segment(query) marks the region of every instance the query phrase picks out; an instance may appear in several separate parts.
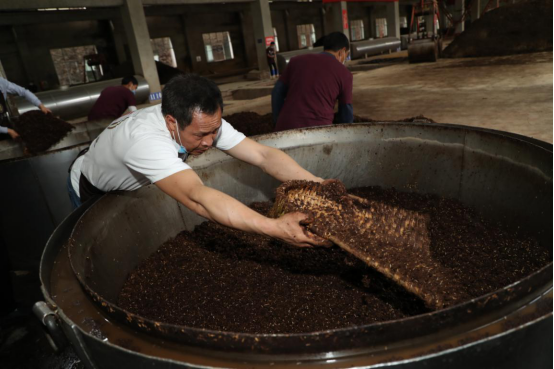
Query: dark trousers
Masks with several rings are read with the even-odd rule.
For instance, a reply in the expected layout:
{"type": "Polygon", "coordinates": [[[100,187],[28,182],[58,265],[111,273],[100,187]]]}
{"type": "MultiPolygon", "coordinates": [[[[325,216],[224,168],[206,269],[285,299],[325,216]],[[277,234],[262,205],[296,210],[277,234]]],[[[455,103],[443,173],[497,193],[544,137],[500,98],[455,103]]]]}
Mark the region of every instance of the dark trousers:
{"type": "Polygon", "coordinates": [[[68,177],[67,184],[67,188],[69,196],[73,209],[74,210],[81,206],[81,200],[74,189],[71,182],[71,172],[68,177]]]}
{"type": "Polygon", "coordinates": [[[271,75],[272,76],[277,76],[279,74],[278,71],[277,66],[274,60],[268,60],[268,65],[270,69],[271,75]]]}

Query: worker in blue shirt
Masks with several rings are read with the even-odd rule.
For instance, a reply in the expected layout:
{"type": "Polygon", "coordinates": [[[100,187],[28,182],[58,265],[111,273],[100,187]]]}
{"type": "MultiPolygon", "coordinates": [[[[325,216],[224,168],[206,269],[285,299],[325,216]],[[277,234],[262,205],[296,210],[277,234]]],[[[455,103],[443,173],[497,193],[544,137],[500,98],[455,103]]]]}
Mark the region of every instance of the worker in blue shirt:
{"type": "MultiPolygon", "coordinates": [[[[36,106],[45,114],[52,113],[50,109],[46,108],[42,103],[32,92],[5,79],[0,76],[0,116],[3,117],[8,110],[7,104],[8,94],[15,94],[23,97],[27,100],[32,104],[36,106]]],[[[10,128],[0,125],[0,134],[8,134],[14,139],[19,136],[16,131],[10,128]]]]}

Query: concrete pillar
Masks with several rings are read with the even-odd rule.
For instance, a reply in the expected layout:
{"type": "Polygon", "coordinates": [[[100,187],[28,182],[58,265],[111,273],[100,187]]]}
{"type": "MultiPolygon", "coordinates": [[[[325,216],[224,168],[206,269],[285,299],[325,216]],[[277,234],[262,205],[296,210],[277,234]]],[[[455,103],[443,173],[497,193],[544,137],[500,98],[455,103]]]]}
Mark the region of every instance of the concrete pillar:
{"type": "Polygon", "coordinates": [[[185,13],[180,16],[181,19],[182,29],[185,41],[186,63],[187,68],[187,72],[192,72],[196,69],[194,67],[197,59],[193,56],[193,52],[191,46],[191,41],[189,33],[188,21],[188,17],[186,13],[185,13]]]}
{"type": "Polygon", "coordinates": [[[291,51],[299,48],[298,44],[297,43],[297,38],[292,35],[296,35],[292,29],[291,31],[291,26],[290,15],[288,11],[289,10],[285,10],[283,16],[285,29],[285,33],[288,51],[291,51]]]}
{"type": "Polygon", "coordinates": [[[268,79],[270,76],[270,71],[267,63],[266,50],[266,37],[274,37],[270,8],[268,0],[256,0],[250,3],[253,20],[253,24],[257,58],[258,64],[258,68],[260,72],[260,79],[268,79]]]}
{"type": "Polygon", "coordinates": [[[374,38],[374,39],[378,37],[376,30],[376,14],[375,7],[372,6],[369,14],[369,32],[368,34],[370,38],[374,38]]]}
{"type": "Polygon", "coordinates": [[[474,22],[480,18],[481,8],[481,1],[479,0],[472,0],[471,7],[471,21],[474,22]]]}
{"type": "Polygon", "coordinates": [[[39,87],[39,80],[35,81],[32,72],[33,68],[31,62],[35,59],[31,56],[27,40],[25,30],[23,27],[12,26],[12,33],[15,40],[22,65],[27,81],[27,83],[32,82],[39,87]]]}
{"type": "MultiPolygon", "coordinates": [[[[456,20],[460,20],[464,12],[465,8],[465,0],[455,0],[455,2],[453,14],[453,19],[456,20]]],[[[464,26],[464,22],[459,22],[454,33],[458,34],[463,32],[465,28],[464,26]]]]}
{"type": "Polygon", "coordinates": [[[440,29],[442,29],[444,33],[447,29],[449,27],[450,23],[447,17],[446,16],[445,12],[441,9],[440,12],[440,29]]]}
{"type": "Polygon", "coordinates": [[[285,25],[285,38],[287,42],[287,46],[286,51],[291,51],[295,49],[293,45],[293,40],[291,39],[290,20],[290,15],[288,10],[283,11],[283,21],[285,25]]]}
{"type": "Polygon", "coordinates": [[[325,25],[324,29],[326,34],[334,32],[343,32],[348,38],[350,41],[350,35],[348,15],[347,4],[344,0],[339,2],[329,3],[325,5],[324,21],[325,25]]]}
{"type": "Polygon", "coordinates": [[[395,1],[393,2],[388,2],[386,5],[387,33],[388,37],[395,37],[400,39],[400,28],[399,1],[395,1]]]}
{"type": "Polygon", "coordinates": [[[119,65],[123,63],[127,60],[127,56],[125,51],[124,42],[122,31],[123,30],[118,27],[122,27],[120,23],[117,24],[118,28],[116,28],[116,24],[112,21],[109,22],[111,35],[114,43],[115,48],[118,61],[119,65]]]}
{"type": "Polygon", "coordinates": [[[144,11],[141,0],[124,0],[124,4],[122,8],[122,18],[130,50],[135,73],[141,75],[147,80],[150,90],[150,102],[154,103],[161,99],[161,89],[156,67],[148,30],[144,11]]]}

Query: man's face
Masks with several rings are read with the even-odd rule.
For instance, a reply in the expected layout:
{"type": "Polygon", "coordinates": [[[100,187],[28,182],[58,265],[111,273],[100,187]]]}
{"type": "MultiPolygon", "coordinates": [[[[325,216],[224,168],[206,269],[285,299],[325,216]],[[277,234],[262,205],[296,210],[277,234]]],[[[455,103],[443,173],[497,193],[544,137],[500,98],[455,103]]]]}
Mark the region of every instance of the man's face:
{"type": "Polygon", "coordinates": [[[215,114],[210,115],[200,112],[194,112],[192,122],[184,130],[180,130],[179,132],[182,142],[182,144],[190,155],[199,155],[203,153],[211,147],[212,147],[214,140],[222,124],[221,117],[221,108],[215,114]]]}
{"type": "Polygon", "coordinates": [[[346,61],[350,52],[350,50],[346,48],[344,48],[340,50],[341,55],[342,54],[340,62],[344,64],[346,61]]]}
{"type": "Polygon", "coordinates": [[[132,83],[134,82],[129,82],[128,84],[124,85],[122,85],[131,91],[131,92],[135,93],[138,87],[139,86],[132,83]]]}

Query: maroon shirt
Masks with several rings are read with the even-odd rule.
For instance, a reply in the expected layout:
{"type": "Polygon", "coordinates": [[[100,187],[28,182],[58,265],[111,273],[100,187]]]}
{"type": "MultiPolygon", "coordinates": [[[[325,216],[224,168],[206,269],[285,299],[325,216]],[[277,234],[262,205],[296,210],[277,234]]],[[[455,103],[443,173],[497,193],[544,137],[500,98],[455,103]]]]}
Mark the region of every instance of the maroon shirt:
{"type": "Polygon", "coordinates": [[[129,106],[136,106],[136,102],[134,94],[127,88],[123,86],[111,86],[104,89],[89,113],[88,117],[88,121],[104,119],[115,119],[119,117],[127,110],[129,106]]]}
{"type": "Polygon", "coordinates": [[[352,104],[353,77],[350,71],[332,55],[327,53],[301,55],[291,58],[280,80],[287,86],[286,100],[280,112],[276,126],[275,131],[314,126],[331,125],[334,117],[334,107],[337,100],[341,104],[352,104]]]}

